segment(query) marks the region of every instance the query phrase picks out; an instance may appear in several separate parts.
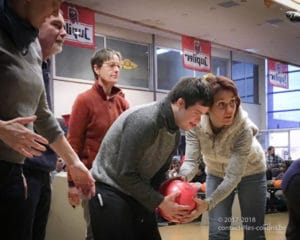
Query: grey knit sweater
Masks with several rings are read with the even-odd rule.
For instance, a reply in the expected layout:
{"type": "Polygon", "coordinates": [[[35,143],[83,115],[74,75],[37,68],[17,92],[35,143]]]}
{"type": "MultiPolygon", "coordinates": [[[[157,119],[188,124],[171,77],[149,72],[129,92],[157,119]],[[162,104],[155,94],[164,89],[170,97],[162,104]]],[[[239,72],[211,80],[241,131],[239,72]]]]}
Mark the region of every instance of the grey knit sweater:
{"type": "Polygon", "coordinates": [[[214,192],[207,200],[209,204],[209,209],[213,208],[218,203],[228,196],[236,187],[243,176],[246,176],[265,172],[265,154],[255,135],[258,133],[258,129],[248,117],[247,113],[240,107],[232,125],[225,127],[216,135],[212,131],[208,115],[203,116],[199,125],[193,129],[186,133],[186,151],[185,160],[180,170],[180,174],[187,176],[188,180],[191,180],[196,173],[199,160],[202,152],[203,158],[206,165],[206,172],[212,175],[224,178],[223,182],[218,187],[214,192]]]}
{"type": "Polygon", "coordinates": [[[108,184],[122,192],[131,196],[151,211],[154,211],[157,206],[162,202],[163,196],[157,192],[155,188],[165,179],[165,173],[168,169],[170,164],[172,155],[178,144],[180,133],[178,128],[175,123],[173,112],[170,103],[166,101],[153,103],[132,108],[122,113],[109,129],[104,138],[91,170],[92,174],[96,181],[108,184]]]}
{"type": "MultiPolygon", "coordinates": [[[[34,128],[38,133],[47,138],[50,143],[63,134],[63,132],[49,109],[47,104],[42,75],[41,64],[41,53],[40,46],[37,40],[30,45],[26,55],[21,54],[16,48],[5,32],[0,29],[0,104],[0,120],[7,121],[19,117],[26,117],[36,115],[37,119],[34,124],[34,128]]],[[[0,140],[0,161],[2,160],[15,163],[23,163],[25,158],[17,152],[13,150],[0,140]]],[[[31,124],[26,127],[33,129],[33,125],[31,124]]]]}

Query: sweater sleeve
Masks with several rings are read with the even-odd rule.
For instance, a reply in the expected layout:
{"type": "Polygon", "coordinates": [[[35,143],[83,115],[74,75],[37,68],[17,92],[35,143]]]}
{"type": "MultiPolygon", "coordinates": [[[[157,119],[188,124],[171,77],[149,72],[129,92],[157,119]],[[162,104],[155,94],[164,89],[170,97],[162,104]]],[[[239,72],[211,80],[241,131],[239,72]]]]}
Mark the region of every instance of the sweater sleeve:
{"type": "Polygon", "coordinates": [[[124,111],[128,109],[129,109],[130,105],[129,102],[125,99],[125,95],[122,91],[121,96],[122,110],[124,111]]]}
{"type": "Polygon", "coordinates": [[[34,127],[37,132],[46,138],[49,142],[49,143],[53,143],[57,138],[63,135],[64,135],[64,133],[59,124],[48,107],[45,91],[42,91],[42,93],[39,100],[38,106],[36,111],[37,119],[34,123],[34,127]]]}
{"type": "MultiPolygon", "coordinates": [[[[115,180],[119,186],[139,202],[152,211],[162,202],[163,196],[157,192],[145,178],[140,170],[141,164],[146,164],[143,160],[146,151],[155,141],[158,134],[154,121],[142,121],[134,116],[127,119],[123,129],[121,142],[120,144],[118,164],[113,167],[118,169],[119,176],[115,180]]],[[[155,161],[155,153],[153,153],[153,161],[155,161]]],[[[148,172],[151,167],[150,165],[148,172]]]]}
{"type": "MultiPolygon", "coordinates": [[[[72,112],[70,118],[67,139],[74,150],[81,160],[82,152],[84,147],[84,143],[86,138],[85,133],[87,128],[89,116],[89,112],[88,107],[86,104],[85,97],[84,99],[83,95],[79,95],[76,99],[72,108],[72,112]]],[[[68,181],[72,183],[72,179],[71,176],[68,171],[68,181]]]]}
{"type": "Polygon", "coordinates": [[[221,183],[210,196],[206,198],[209,206],[209,210],[213,208],[220,202],[224,199],[236,188],[242,177],[245,169],[247,165],[249,155],[251,150],[253,135],[252,130],[249,128],[241,132],[239,136],[236,137],[237,141],[233,144],[233,150],[227,167],[225,170],[225,175],[223,180],[221,183]]]}
{"type": "Polygon", "coordinates": [[[195,175],[196,175],[201,158],[201,148],[199,139],[197,136],[197,131],[199,131],[199,127],[195,127],[195,128],[186,132],[186,142],[185,159],[180,169],[179,174],[186,177],[187,181],[191,181],[195,175]]]}
{"type": "Polygon", "coordinates": [[[38,119],[34,123],[34,127],[36,131],[47,139],[49,143],[53,143],[56,139],[64,134],[64,133],[48,106],[45,86],[44,82],[42,78],[43,77],[42,68],[42,56],[41,47],[37,38],[30,46],[30,54],[26,55],[25,57],[29,63],[32,61],[38,64],[33,65],[32,68],[35,69],[36,76],[40,77],[40,84],[36,84],[40,86],[40,93],[39,97],[37,101],[37,105],[35,113],[38,119]]]}

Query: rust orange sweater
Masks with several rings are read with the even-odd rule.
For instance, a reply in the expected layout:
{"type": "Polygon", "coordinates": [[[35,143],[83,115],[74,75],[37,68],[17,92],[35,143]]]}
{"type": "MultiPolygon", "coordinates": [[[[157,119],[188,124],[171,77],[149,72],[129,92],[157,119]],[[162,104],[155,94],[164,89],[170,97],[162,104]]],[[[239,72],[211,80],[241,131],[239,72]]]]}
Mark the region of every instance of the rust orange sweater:
{"type": "MultiPolygon", "coordinates": [[[[82,93],[77,97],[73,106],[69,124],[69,128],[67,138],[73,148],[87,168],[90,169],[106,132],[118,116],[124,111],[129,108],[129,104],[125,99],[124,94],[119,87],[112,87],[112,96],[108,97],[101,86],[96,81],[92,87],[92,88],[82,93]]],[[[71,181],[70,175],[68,173],[68,180],[71,181]]]]}

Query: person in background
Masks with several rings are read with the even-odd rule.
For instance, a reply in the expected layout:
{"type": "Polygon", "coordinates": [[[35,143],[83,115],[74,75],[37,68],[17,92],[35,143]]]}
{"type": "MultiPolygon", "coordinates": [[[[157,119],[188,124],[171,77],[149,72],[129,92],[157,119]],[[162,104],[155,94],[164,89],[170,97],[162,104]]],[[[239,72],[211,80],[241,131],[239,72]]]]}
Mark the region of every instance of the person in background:
{"type": "Polygon", "coordinates": [[[278,168],[282,166],[284,161],[283,160],[281,157],[276,154],[275,153],[275,148],[273,146],[269,146],[267,150],[267,165],[268,169],[278,168]]]}
{"type": "Polygon", "coordinates": [[[186,151],[185,160],[180,170],[179,174],[186,177],[188,181],[191,181],[198,169],[198,163],[202,155],[206,168],[207,175],[206,180],[206,196],[205,200],[197,199],[198,207],[186,219],[186,221],[196,218],[203,213],[203,209],[208,210],[209,218],[209,240],[230,239],[230,226],[232,222],[227,219],[232,219],[232,208],[236,190],[238,195],[241,212],[241,218],[244,228],[244,239],[265,239],[264,226],[264,218],[267,186],[265,173],[266,169],[264,152],[256,137],[258,130],[241,106],[237,88],[235,84],[231,79],[221,76],[216,76],[212,74],[208,74],[204,77],[210,84],[212,89],[213,99],[213,103],[208,112],[197,126],[186,133],[186,151]]]}
{"type": "MultiPolygon", "coordinates": [[[[129,105],[125,98],[124,94],[121,89],[115,86],[118,82],[122,63],[122,58],[120,53],[114,50],[108,48],[97,50],[91,58],[91,67],[95,77],[95,81],[92,88],[81,94],[77,97],[73,106],[69,123],[68,140],[80,159],[88,169],[90,169],[106,132],[120,114],[129,108],[129,105]]],[[[71,177],[69,174],[69,203],[74,206],[79,204],[79,193],[75,187],[71,177]]],[[[83,200],[82,203],[84,210],[84,214],[87,225],[87,230],[86,239],[88,240],[93,239],[90,224],[90,219],[88,209],[88,201],[83,200]]]]}
{"type": "MultiPolygon", "coordinates": [[[[57,161],[57,156],[51,148],[47,147],[47,150],[40,157],[26,158],[23,168],[24,175],[27,181],[28,195],[26,202],[26,220],[24,221],[26,232],[23,236],[29,240],[41,240],[45,239],[46,228],[51,201],[51,179],[50,172],[56,169],[57,161]]],[[[43,63],[42,62],[43,79],[44,81],[49,108],[53,111],[50,90],[53,80],[50,76],[50,57],[55,54],[60,53],[62,50],[64,40],[66,33],[64,26],[65,23],[61,10],[57,16],[52,15],[48,17],[39,29],[39,33],[38,37],[41,46],[43,63]]]]}
{"type": "Polygon", "coordinates": [[[94,193],[94,180],[88,170],[81,162],[67,141],[58,123],[48,108],[42,77],[41,65],[41,52],[37,37],[39,29],[47,17],[52,15],[57,16],[62,0],[57,0],[0,0],[0,67],[1,71],[0,80],[0,192],[0,222],[1,238],[12,240],[24,240],[25,228],[24,224],[26,211],[27,185],[22,170],[25,157],[41,156],[41,152],[46,150],[45,144],[49,144],[52,149],[66,161],[76,186],[81,189],[84,196],[91,197],[94,193]],[[33,129],[37,130],[36,134],[33,129]]]}
{"type": "Polygon", "coordinates": [[[201,116],[207,112],[211,102],[210,88],[207,82],[199,78],[188,77],[178,82],[162,101],[139,106],[132,108],[121,114],[119,118],[114,122],[104,137],[91,171],[97,182],[97,195],[89,201],[92,228],[95,240],[121,240],[125,239],[136,240],[156,240],[161,239],[156,220],[155,210],[158,206],[173,222],[180,222],[182,215],[189,211],[190,207],[174,203],[178,192],[165,197],[158,192],[159,187],[166,178],[172,161],[173,154],[177,148],[180,137],[180,129],[188,130],[194,127],[199,123],[201,116]]]}
{"type": "Polygon", "coordinates": [[[300,239],[300,206],[299,204],[300,194],[299,190],[300,186],[300,159],[298,159],[293,162],[288,168],[285,173],[282,180],[282,185],[281,185],[285,197],[289,215],[289,219],[286,231],[286,239],[289,240],[296,240],[300,239]]]}

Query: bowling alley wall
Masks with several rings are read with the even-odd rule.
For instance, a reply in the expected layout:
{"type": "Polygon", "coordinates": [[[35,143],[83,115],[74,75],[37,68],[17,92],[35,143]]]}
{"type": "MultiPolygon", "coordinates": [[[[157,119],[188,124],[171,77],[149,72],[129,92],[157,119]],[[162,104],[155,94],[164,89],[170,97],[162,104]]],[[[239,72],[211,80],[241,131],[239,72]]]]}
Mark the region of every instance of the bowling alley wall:
{"type": "MultiPolygon", "coordinates": [[[[164,97],[173,85],[183,76],[201,76],[207,73],[184,69],[182,65],[181,50],[181,36],[144,27],[101,16],[96,16],[96,42],[97,48],[109,47],[121,52],[126,63],[126,69],[122,69],[118,86],[122,88],[131,106],[157,101],[164,97]]],[[[265,91],[266,87],[265,74],[265,58],[235,49],[231,49],[212,43],[212,72],[215,74],[225,75],[229,77],[233,76],[232,72],[233,66],[239,66],[235,63],[239,63],[242,70],[244,65],[254,69],[252,78],[242,74],[241,76],[233,75],[239,80],[236,85],[241,84],[239,91],[246,97],[242,104],[243,108],[247,110],[253,121],[257,124],[260,129],[266,129],[266,100],[265,91]],[[248,82],[247,81],[252,83],[248,85],[244,83],[248,82]]],[[[90,88],[94,81],[90,65],[90,58],[95,50],[91,49],[87,49],[64,45],[63,52],[53,57],[52,72],[54,80],[53,90],[54,100],[54,112],[56,117],[61,117],[61,115],[70,113],[74,100],[78,94],[90,88]]]]}

